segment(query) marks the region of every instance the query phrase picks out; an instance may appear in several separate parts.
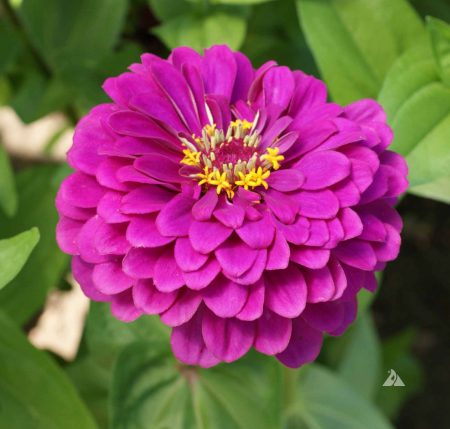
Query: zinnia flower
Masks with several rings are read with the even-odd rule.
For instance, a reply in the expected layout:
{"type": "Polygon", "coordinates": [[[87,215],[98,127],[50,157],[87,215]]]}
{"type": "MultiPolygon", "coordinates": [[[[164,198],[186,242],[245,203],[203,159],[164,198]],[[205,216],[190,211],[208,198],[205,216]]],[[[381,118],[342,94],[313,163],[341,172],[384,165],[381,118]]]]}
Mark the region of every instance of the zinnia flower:
{"type": "Polygon", "coordinates": [[[407,166],[400,156],[386,149],[393,138],[383,110],[374,100],[362,100],[344,107],[328,102],[326,87],[320,80],[269,61],[256,70],[245,56],[224,46],[213,46],[202,56],[187,47],[176,48],[166,61],[148,53],[125,74],[105,80],[104,89],[113,102],[95,107],[77,126],[68,159],[75,172],[62,183],[56,202],[61,217],[56,233],[61,250],[72,255],[72,272],[86,295],[93,300],[110,302],[113,315],[126,323],[144,314],[158,314],[162,322],[172,327],[171,344],[175,356],[184,363],[206,367],[236,360],[253,348],[262,353],[274,356],[287,366],[297,367],[318,357],[324,333],[339,336],[355,318],[357,306],[356,296],[361,287],[373,291],[376,286],[374,272],[398,256],[402,221],[392,205],[407,186],[407,166]]]}

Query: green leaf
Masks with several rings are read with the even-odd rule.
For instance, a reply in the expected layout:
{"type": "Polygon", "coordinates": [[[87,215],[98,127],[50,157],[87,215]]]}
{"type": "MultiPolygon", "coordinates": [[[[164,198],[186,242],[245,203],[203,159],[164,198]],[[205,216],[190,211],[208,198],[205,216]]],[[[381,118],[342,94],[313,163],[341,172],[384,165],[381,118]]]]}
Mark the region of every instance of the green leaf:
{"type": "Polygon", "coordinates": [[[0,145],[0,206],[3,210],[7,216],[12,217],[16,213],[17,209],[17,196],[15,184],[13,171],[10,163],[8,155],[3,145],[0,145]]]}
{"type": "Polygon", "coordinates": [[[39,232],[37,228],[33,228],[29,230],[8,239],[4,239],[0,240],[0,290],[12,280],[16,277],[28,259],[32,251],[39,240],[39,232]]]}
{"type": "Polygon", "coordinates": [[[169,2],[166,0],[147,0],[147,2],[151,8],[156,17],[161,21],[166,21],[174,18],[178,16],[184,15],[190,13],[192,8],[189,3],[184,0],[172,0],[169,2]]]}
{"type": "Polygon", "coordinates": [[[38,311],[45,301],[48,290],[57,286],[60,279],[67,269],[69,258],[60,251],[55,240],[55,229],[58,218],[55,207],[55,200],[56,192],[63,177],[67,176],[68,168],[51,165],[35,167],[20,171],[16,178],[19,200],[19,208],[16,216],[12,220],[0,215],[0,236],[10,236],[35,226],[39,228],[41,239],[24,268],[14,280],[0,292],[0,308],[19,324],[25,323],[38,311]]]}
{"type": "Polygon", "coordinates": [[[214,12],[205,16],[191,14],[187,15],[183,15],[167,21],[152,30],[170,49],[183,45],[187,45],[200,52],[205,48],[215,44],[228,44],[231,49],[239,49],[244,40],[246,29],[246,19],[240,14],[235,14],[223,12],[214,12]]]}
{"type": "Polygon", "coordinates": [[[358,1],[324,0],[296,0],[303,29],[307,40],[333,98],[337,102],[345,104],[361,98],[377,96],[385,75],[399,55],[425,37],[422,22],[406,0],[362,0],[358,1]]]}
{"type": "Polygon", "coordinates": [[[338,370],[342,378],[348,382],[354,389],[357,392],[367,399],[371,399],[379,386],[379,378],[381,362],[381,356],[379,340],[377,334],[371,315],[366,312],[355,324],[347,335],[347,346],[344,351],[338,370]]]}
{"type": "Polygon", "coordinates": [[[43,8],[42,3],[34,0],[23,0],[19,9],[19,16],[29,38],[42,56],[50,69],[58,70],[84,64],[97,63],[100,58],[111,52],[117,41],[123,25],[127,9],[128,0],[81,0],[74,2],[68,2],[64,0],[47,0],[43,8]]]}
{"type": "Polygon", "coordinates": [[[394,417],[400,410],[403,403],[421,388],[423,381],[423,373],[418,361],[411,353],[411,349],[416,336],[415,331],[409,329],[391,337],[383,342],[382,352],[383,368],[383,373],[380,379],[380,385],[376,400],[377,403],[389,417],[394,417]],[[391,370],[390,369],[394,369],[404,383],[404,387],[396,389],[381,386],[391,370]]]}
{"type": "Polygon", "coordinates": [[[25,428],[42,429],[96,429],[95,423],[73,387],[65,375],[45,353],[32,347],[17,327],[4,316],[0,314],[0,426],[10,429],[21,429],[25,428]]]}
{"type": "Polygon", "coordinates": [[[143,316],[131,323],[123,323],[112,316],[109,303],[101,303],[91,302],[90,309],[86,324],[86,341],[89,352],[97,358],[102,364],[111,366],[115,359],[117,354],[126,346],[136,341],[158,342],[162,341],[169,342],[169,329],[155,316],[143,316]]]}
{"type": "Polygon", "coordinates": [[[450,25],[443,21],[432,17],[427,17],[427,27],[431,37],[433,51],[436,61],[441,79],[447,86],[450,86],[450,25]]]}
{"type": "Polygon", "coordinates": [[[402,56],[394,65],[388,75],[379,96],[379,100],[387,112],[389,122],[394,131],[395,138],[391,148],[406,157],[409,167],[409,176],[410,186],[414,187],[432,182],[450,175],[450,146],[447,139],[450,134],[450,87],[446,87],[440,80],[431,50],[428,45],[419,45],[402,56]]]}
{"type": "Polygon", "coordinates": [[[9,22],[5,19],[0,19],[0,74],[7,72],[10,67],[14,62],[18,56],[20,52],[21,48],[21,42],[19,37],[17,33],[9,22]]]}
{"type": "Polygon", "coordinates": [[[297,392],[298,396],[296,401],[292,403],[287,415],[287,429],[359,429],[363,428],[378,429],[392,429],[391,425],[373,405],[362,396],[351,388],[345,381],[329,370],[315,364],[303,368],[300,373],[297,392]]]}
{"type": "Polygon", "coordinates": [[[410,188],[409,191],[411,193],[422,197],[429,198],[449,204],[450,204],[450,176],[446,176],[438,179],[432,182],[410,188]]]}
{"type": "Polygon", "coordinates": [[[254,360],[251,356],[241,362],[230,365],[223,365],[205,370],[194,367],[187,367],[175,362],[167,345],[159,347],[148,343],[135,343],[128,346],[120,355],[116,365],[111,393],[112,429],[134,429],[147,427],[157,429],[272,429],[280,426],[280,414],[279,398],[281,398],[279,365],[264,358],[254,360]]]}

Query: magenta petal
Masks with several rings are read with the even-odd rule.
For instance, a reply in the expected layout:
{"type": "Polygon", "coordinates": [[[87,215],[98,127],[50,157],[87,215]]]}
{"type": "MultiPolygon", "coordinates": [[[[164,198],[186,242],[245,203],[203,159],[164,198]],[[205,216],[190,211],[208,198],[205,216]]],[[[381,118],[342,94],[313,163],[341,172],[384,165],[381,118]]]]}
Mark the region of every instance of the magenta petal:
{"type": "Polygon", "coordinates": [[[161,235],[156,226],[155,220],[155,216],[149,216],[143,217],[134,217],[130,222],[126,232],[126,237],[133,247],[145,247],[150,248],[162,246],[173,241],[176,237],[166,237],[161,235]]]}
{"type": "Polygon", "coordinates": [[[121,212],[122,194],[118,192],[111,191],[104,194],[104,195],[99,202],[97,208],[97,212],[100,217],[107,223],[120,223],[129,221],[130,217],[126,215],[121,212]]]}
{"type": "Polygon", "coordinates": [[[313,269],[319,269],[324,267],[328,263],[330,256],[330,251],[328,250],[311,248],[302,246],[300,247],[292,247],[290,259],[295,262],[305,267],[313,269]]]}
{"type": "Polygon", "coordinates": [[[180,288],[184,285],[183,273],[176,263],[172,249],[166,249],[160,256],[155,265],[153,280],[156,287],[160,292],[171,292],[180,288]]]}
{"type": "Polygon", "coordinates": [[[281,66],[283,67],[274,67],[267,71],[263,78],[263,82],[264,100],[266,105],[274,104],[279,105],[282,111],[287,107],[293,95],[295,85],[292,73],[287,67],[281,66]]]}
{"type": "Polygon", "coordinates": [[[350,174],[350,162],[346,156],[338,152],[332,151],[320,151],[307,154],[295,165],[303,173],[305,180],[302,187],[307,190],[316,190],[328,187],[342,180],[350,174]]]}
{"type": "Polygon", "coordinates": [[[354,239],[354,240],[342,242],[338,247],[333,250],[333,254],[342,262],[353,267],[368,271],[373,270],[375,267],[377,260],[375,253],[370,244],[359,240],[354,239]]]}
{"type": "Polygon", "coordinates": [[[279,232],[276,232],[274,241],[268,251],[266,270],[278,270],[287,268],[289,263],[290,255],[290,248],[283,234],[279,232]]]}
{"type": "Polygon", "coordinates": [[[387,235],[386,240],[382,243],[373,243],[373,248],[378,261],[384,262],[394,260],[398,255],[400,248],[401,240],[400,235],[396,229],[389,224],[385,224],[387,235]]]}
{"type": "Polygon", "coordinates": [[[304,364],[312,361],[316,359],[321,349],[323,338],[321,332],[313,328],[304,322],[302,319],[298,318],[293,321],[293,325],[291,337],[289,344],[285,350],[276,356],[284,365],[293,368],[297,368],[304,364]]]}
{"type": "Polygon", "coordinates": [[[84,223],[65,217],[61,217],[56,227],[56,237],[58,244],[62,251],[71,255],[75,255],[79,254],[79,250],[76,243],[77,237],[84,223]]]}
{"type": "Polygon", "coordinates": [[[218,196],[215,189],[211,189],[206,192],[206,194],[199,199],[194,205],[192,209],[192,214],[195,220],[200,221],[205,221],[210,219],[218,201],[218,196]]]}
{"type": "Polygon", "coordinates": [[[188,322],[180,326],[175,327],[172,331],[171,338],[171,344],[175,357],[186,365],[198,365],[204,368],[208,368],[217,364],[221,361],[206,348],[202,335],[202,319],[201,314],[197,314],[188,322]]]}
{"type": "Polygon", "coordinates": [[[311,270],[307,269],[303,271],[305,278],[308,290],[308,295],[307,299],[308,303],[312,303],[325,302],[331,300],[335,294],[335,287],[333,278],[330,271],[326,265],[324,268],[311,270]]]}
{"type": "Polygon", "coordinates": [[[244,221],[245,213],[245,209],[235,204],[225,203],[223,207],[214,211],[214,217],[227,227],[235,229],[240,227],[244,221]]]}
{"type": "Polygon", "coordinates": [[[178,238],[175,245],[174,255],[178,266],[185,272],[195,271],[202,267],[208,259],[208,255],[202,254],[196,251],[192,246],[188,238],[178,238]]]}
{"type": "Polygon", "coordinates": [[[212,312],[208,311],[204,316],[202,326],[203,337],[208,350],[221,360],[227,362],[231,362],[238,359],[248,352],[252,345],[254,340],[254,326],[253,322],[246,322],[233,318],[225,319],[215,316],[212,312]]]}
{"type": "Polygon", "coordinates": [[[234,52],[233,54],[236,62],[237,68],[236,78],[234,84],[232,96],[231,101],[233,103],[238,100],[247,100],[248,92],[254,77],[254,73],[252,64],[246,56],[239,52],[234,52]]]}
{"type": "Polygon", "coordinates": [[[299,207],[298,201],[292,197],[277,191],[273,190],[269,188],[269,191],[266,193],[265,198],[266,203],[276,217],[282,222],[288,224],[292,223],[295,219],[296,214],[297,215],[299,207]]]}
{"type": "Polygon", "coordinates": [[[328,226],[326,221],[322,220],[316,220],[314,219],[309,221],[309,230],[310,234],[308,240],[304,244],[308,246],[312,246],[321,247],[325,245],[329,241],[330,237],[328,226]]]}
{"type": "Polygon", "coordinates": [[[305,243],[309,238],[311,234],[310,231],[310,221],[300,215],[295,222],[289,225],[285,225],[281,223],[277,223],[278,231],[282,233],[284,237],[288,242],[296,245],[300,245],[305,243]]]}
{"type": "Polygon", "coordinates": [[[265,269],[266,265],[267,257],[267,253],[266,249],[262,249],[257,251],[257,256],[255,261],[249,270],[248,270],[243,274],[241,276],[235,277],[230,276],[227,272],[223,272],[226,276],[237,283],[244,285],[250,285],[258,281],[261,277],[265,269]]]}
{"type": "MultiPolygon", "coordinates": [[[[330,258],[329,262],[328,267],[332,275],[335,288],[335,293],[331,299],[336,300],[342,297],[347,287],[347,277],[343,268],[341,264],[334,258],[330,258]]],[[[351,267],[346,267],[349,268],[351,267]]]]}
{"type": "Polygon", "coordinates": [[[261,353],[269,355],[274,355],[285,350],[289,343],[292,331],[292,323],[291,319],[281,317],[267,309],[256,323],[256,332],[254,344],[255,349],[261,353]]]}
{"type": "Polygon", "coordinates": [[[223,225],[217,221],[206,221],[202,222],[196,221],[192,221],[189,231],[189,238],[194,249],[201,253],[207,254],[211,252],[226,240],[234,230],[223,225]]]}
{"type": "Polygon", "coordinates": [[[236,230],[236,232],[239,236],[246,244],[255,249],[263,249],[268,247],[272,244],[274,237],[275,232],[275,228],[272,221],[271,216],[266,212],[260,220],[254,221],[246,221],[242,227],[236,230]]]}
{"type": "Polygon", "coordinates": [[[339,219],[344,230],[344,240],[348,240],[354,238],[358,236],[362,233],[363,229],[363,225],[360,218],[356,212],[349,208],[345,208],[341,210],[339,215],[339,219]]]}
{"type": "Polygon", "coordinates": [[[303,184],[305,179],[303,174],[299,170],[291,169],[285,169],[272,172],[269,177],[267,181],[270,187],[279,191],[284,192],[293,191],[299,189],[303,184]]]}
{"type": "Polygon", "coordinates": [[[174,193],[167,189],[157,186],[147,185],[149,186],[142,186],[130,192],[122,198],[121,212],[127,214],[140,214],[156,212],[160,210],[174,197],[174,193]]]}
{"type": "Polygon", "coordinates": [[[183,182],[184,180],[179,173],[180,165],[169,158],[165,156],[154,154],[146,156],[143,156],[135,160],[133,166],[139,171],[155,179],[163,182],[176,183],[183,182]]]}
{"type": "Polygon", "coordinates": [[[67,201],[63,199],[63,193],[61,189],[57,193],[55,204],[58,212],[61,216],[65,216],[71,218],[75,220],[86,221],[95,215],[95,208],[82,208],[74,206],[72,203],[67,201]]]}
{"type": "Polygon", "coordinates": [[[137,308],[148,314],[160,314],[169,308],[174,302],[177,297],[177,292],[162,293],[155,288],[153,282],[150,280],[139,280],[133,288],[132,291],[133,300],[137,308]]]}
{"type": "Polygon", "coordinates": [[[104,194],[106,189],[99,185],[96,180],[92,177],[79,172],[75,172],[66,178],[61,185],[61,198],[74,206],[82,208],[87,208],[96,207],[99,201],[104,194]]]}
{"type": "Polygon", "coordinates": [[[98,291],[93,282],[92,277],[93,269],[95,265],[89,264],[84,261],[78,256],[74,256],[72,259],[72,272],[73,276],[80,286],[84,294],[89,298],[93,300],[102,302],[109,301],[111,297],[102,293],[98,291]]]}
{"type": "Polygon", "coordinates": [[[188,235],[191,219],[191,209],[194,202],[193,199],[182,194],[179,194],[172,199],[161,211],[156,218],[156,225],[160,233],[164,236],[184,236],[188,235]]]}
{"type": "Polygon", "coordinates": [[[368,213],[367,214],[363,214],[358,215],[361,219],[363,226],[363,230],[360,236],[360,239],[369,241],[380,242],[384,242],[387,236],[387,232],[383,222],[376,217],[368,213]]]}
{"type": "Polygon", "coordinates": [[[191,289],[195,290],[199,290],[204,288],[208,286],[216,277],[220,273],[221,269],[220,265],[214,257],[210,257],[208,261],[201,267],[197,271],[183,272],[183,277],[187,286],[191,289]]]}
{"type": "Polygon", "coordinates": [[[240,238],[233,236],[217,248],[215,252],[216,257],[222,268],[229,276],[237,277],[246,272],[252,265],[255,261],[258,252],[247,245],[240,238]]]}
{"type": "Polygon", "coordinates": [[[154,274],[154,268],[161,253],[161,249],[153,248],[132,248],[125,257],[122,262],[122,268],[125,274],[135,279],[141,279],[152,278],[154,274]]]}
{"type": "Polygon", "coordinates": [[[325,190],[321,191],[303,191],[298,194],[299,208],[299,213],[304,216],[317,219],[329,219],[334,217],[337,213],[339,209],[339,202],[335,195],[330,190],[325,190]]]}
{"type": "Polygon", "coordinates": [[[99,227],[105,223],[99,216],[95,216],[88,220],[82,227],[77,237],[77,244],[79,251],[80,255],[84,261],[91,263],[100,263],[108,261],[110,258],[107,256],[100,254],[94,244],[93,238],[98,230],[99,227]]]}
{"type": "Polygon", "coordinates": [[[276,271],[269,271],[265,273],[266,295],[265,303],[267,307],[279,315],[284,317],[291,318],[298,317],[302,312],[306,304],[307,292],[307,288],[305,280],[300,270],[291,264],[287,269],[276,271]]]}
{"type": "Polygon", "coordinates": [[[341,302],[344,310],[344,315],[343,320],[341,324],[338,328],[334,330],[329,332],[330,335],[337,336],[342,335],[351,323],[355,320],[357,312],[357,301],[355,296],[352,300],[341,302]]]}
{"type": "Polygon", "coordinates": [[[344,320],[344,306],[339,302],[325,302],[323,303],[313,304],[307,305],[301,317],[312,327],[320,331],[332,332],[340,327],[344,320]]]}
{"type": "Polygon", "coordinates": [[[248,294],[247,299],[242,309],[236,316],[238,319],[246,321],[252,321],[258,319],[262,315],[264,306],[264,302],[265,288],[264,281],[261,279],[255,283],[246,287],[248,287],[248,294]]]}
{"type": "Polygon", "coordinates": [[[99,253],[105,255],[111,254],[112,255],[125,255],[131,247],[125,236],[126,226],[125,224],[108,224],[103,222],[99,224],[94,237],[92,237],[95,246],[99,253]]]}
{"type": "Polygon", "coordinates": [[[108,263],[98,264],[94,267],[92,278],[97,289],[101,292],[108,295],[118,294],[130,288],[134,284],[135,280],[125,274],[122,270],[121,264],[117,262],[106,262],[108,263]]]}
{"type": "Polygon", "coordinates": [[[220,275],[208,288],[203,291],[203,298],[206,305],[215,315],[226,318],[236,316],[243,307],[246,302],[248,294],[248,287],[235,283],[220,275]]]}
{"type": "Polygon", "coordinates": [[[200,305],[202,300],[201,295],[197,292],[184,288],[178,292],[177,298],[171,307],[163,313],[161,315],[161,320],[167,325],[173,327],[182,325],[190,320],[196,312],[200,305]]]}
{"type": "Polygon", "coordinates": [[[131,322],[135,320],[142,315],[142,311],[137,308],[134,304],[131,291],[127,290],[119,294],[112,296],[111,301],[111,311],[114,316],[118,319],[124,322],[131,322]]]}

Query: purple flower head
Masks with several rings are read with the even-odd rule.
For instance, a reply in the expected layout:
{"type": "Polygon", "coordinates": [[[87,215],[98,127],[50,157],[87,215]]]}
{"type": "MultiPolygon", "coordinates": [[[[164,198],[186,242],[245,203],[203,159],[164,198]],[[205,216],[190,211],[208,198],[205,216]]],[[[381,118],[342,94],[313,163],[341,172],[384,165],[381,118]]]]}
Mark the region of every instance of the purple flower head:
{"type": "Polygon", "coordinates": [[[184,363],[206,367],[238,359],[251,349],[274,356],[287,366],[297,367],[318,357],[324,333],[340,336],[356,316],[356,296],[361,287],[373,291],[376,286],[374,272],[398,256],[402,221],[392,205],[407,186],[407,167],[403,158],[387,149],[393,137],[382,108],[373,100],[362,100],[345,107],[327,101],[326,87],[320,80],[270,61],[255,70],[245,56],[224,46],[213,46],[202,56],[187,47],[176,48],[166,61],[148,53],[126,73],[105,82],[104,89],[113,102],[95,107],[77,126],[68,159],[75,171],[61,186],[56,202],[60,217],[56,235],[61,249],[72,256],[73,274],[89,299],[111,302],[112,313],[120,320],[131,321],[144,314],[158,314],[163,322],[172,328],[171,344],[176,357],[184,363]]]}

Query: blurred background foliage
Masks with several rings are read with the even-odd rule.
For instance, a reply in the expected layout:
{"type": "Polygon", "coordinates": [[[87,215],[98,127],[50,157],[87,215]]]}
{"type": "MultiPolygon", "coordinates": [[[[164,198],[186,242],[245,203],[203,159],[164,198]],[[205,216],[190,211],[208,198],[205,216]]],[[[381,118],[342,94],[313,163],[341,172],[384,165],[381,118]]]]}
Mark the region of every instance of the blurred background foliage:
{"type": "Polygon", "coordinates": [[[450,351],[449,305],[450,201],[450,1],[444,0],[53,0],[0,0],[0,105],[11,107],[24,123],[31,123],[53,112],[63,112],[66,122],[50,137],[42,154],[37,159],[23,159],[0,148],[0,428],[78,428],[199,428],[380,429],[393,427],[425,429],[450,427],[450,419],[446,407],[450,402],[448,355],[450,351]],[[344,104],[366,96],[378,99],[385,109],[396,136],[392,148],[404,155],[410,166],[410,191],[398,207],[405,221],[404,243],[400,257],[385,270],[378,295],[361,294],[359,318],[342,338],[327,338],[318,362],[296,371],[283,369],[271,359],[252,354],[239,362],[206,371],[180,367],[173,359],[168,348],[168,330],[149,316],[127,325],[113,319],[104,303],[91,305],[78,354],[73,363],[37,350],[26,340],[26,333],[35,325],[50,290],[68,290],[69,259],[57,249],[54,234],[57,217],[53,202],[59,184],[70,168],[47,157],[58,138],[96,104],[108,101],[100,86],[106,77],[121,73],[145,51],[165,57],[175,46],[188,45],[198,50],[221,42],[248,55],[256,67],[270,59],[326,80],[332,100],[344,104]],[[381,385],[392,367],[407,385],[401,388],[386,388],[381,385]]]}

